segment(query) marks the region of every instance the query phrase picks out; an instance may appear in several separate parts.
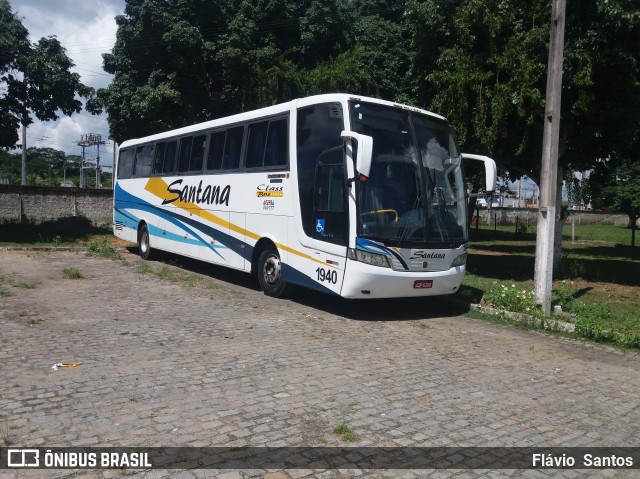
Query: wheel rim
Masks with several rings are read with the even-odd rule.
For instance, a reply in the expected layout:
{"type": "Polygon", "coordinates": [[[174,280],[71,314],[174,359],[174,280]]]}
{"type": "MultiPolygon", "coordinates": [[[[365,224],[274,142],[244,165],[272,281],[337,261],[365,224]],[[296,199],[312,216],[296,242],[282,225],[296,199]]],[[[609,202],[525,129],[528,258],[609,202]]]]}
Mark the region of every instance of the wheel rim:
{"type": "Polygon", "coordinates": [[[144,230],[141,234],[141,236],[140,247],[143,253],[147,253],[149,246],[149,239],[148,234],[146,230],[144,230]]]}
{"type": "Polygon", "coordinates": [[[263,277],[266,283],[272,285],[276,284],[280,281],[281,273],[281,265],[280,260],[277,256],[273,255],[267,258],[264,264],[263,271],[263,277]]]}

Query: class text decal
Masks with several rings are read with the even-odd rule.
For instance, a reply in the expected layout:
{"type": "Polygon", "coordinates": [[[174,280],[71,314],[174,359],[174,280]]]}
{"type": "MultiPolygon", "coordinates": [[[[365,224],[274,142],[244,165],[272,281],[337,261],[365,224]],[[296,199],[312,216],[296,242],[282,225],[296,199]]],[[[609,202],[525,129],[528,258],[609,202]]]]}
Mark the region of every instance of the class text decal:
{"type": "Polygon", "coordinates": [[[262,184],[257,187],[256,196],[259,197],[283,197],[283,186],[273,186],[262,184]]]}

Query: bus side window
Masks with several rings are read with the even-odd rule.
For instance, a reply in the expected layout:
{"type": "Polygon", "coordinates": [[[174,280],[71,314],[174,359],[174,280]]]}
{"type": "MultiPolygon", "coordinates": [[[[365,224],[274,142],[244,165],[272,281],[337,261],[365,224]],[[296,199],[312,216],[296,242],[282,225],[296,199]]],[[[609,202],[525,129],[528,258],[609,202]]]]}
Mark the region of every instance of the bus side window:
{"type": "Polygon", "coordinates": [[[135,170],[135,177],[149,177],[151,173],[152,162],[153,158],[153,145],[144,145],[140,146],[136,149],[135,170]]]}
{"type": "Polygon", "coordinates": [[[287,146],[288,128],[286,119],[275,120],[251,124],[249,127],[245,165],[246,169],[285,166],[288,164],[288,151],[287,146]]]}
{"type": "Polygon", "coordinates": [[[207,164],[206,169],[209,171],[217,171],[222,169],[223,154],[226,134],[226,131],[218,131],[220,132],[215,132],[210,135],[210,143],[208,153],[207,164]]]}
{"type": "Polygon", "coordinates": [[[227,131],[223,159],[223,170],[237,169],[239,168],[244,130],[244,126],[239,126],[230,129],[227,131]]]}
{"type": "Polygon", "coordinates": [[[184,173],[189,171],[189,164],[191,153],[193,137],[185,137],[180,139],[178,170],[179,173],[184,173]]]}
{"type": "Polygon", "coordinates": [[[194,137],[193,142],[191,156],[191,160],[189,166],[189,171],[194,172],[202,172],[203,164],[207,135],[199,135],[194,137]]]}
{"type": "Polygon", "coordinates": [[[245,160],[245,166],[247,169],[254,168],[261,168],[263,163],[268,127],[268,122],[264,122],[256,123],[249,125],[246,159],[245,160]]]}
{"type": "Polygon", "coordinates": [[[288,124],[286,119],[270,121],[263,166],[268,167],[286,166],[288,163],[288,124]]]}
{"type": "Polygon", "coordinates": [[[172,174],[175,170],[175,164],[177,148],[177,140],[167,142],[166,146],[162,172],[165,174],[172,174]]]}
{"type": "Polygon", "coordinates": [[[163,163],[165,151],[166,143],[164,142],[158,142],[155,147],[155,151],[153,169],[153,174],[163,174],[163,163]]]}
{"type": "Polygon", "coordinates": [[[118,167],[117,175],[118,179],[129,178],[132,176],[133,171],[134,149],[128,149],[124,150],[121,150],[119,154],[118,167]]]}

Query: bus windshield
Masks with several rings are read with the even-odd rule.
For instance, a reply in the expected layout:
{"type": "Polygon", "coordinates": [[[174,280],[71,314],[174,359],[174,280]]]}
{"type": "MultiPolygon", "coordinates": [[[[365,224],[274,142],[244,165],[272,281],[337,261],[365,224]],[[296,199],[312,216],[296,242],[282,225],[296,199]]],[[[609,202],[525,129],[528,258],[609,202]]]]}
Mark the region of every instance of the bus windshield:
{"type": "Polygon", "coordinates": [[[369,179],[365,182],[357,182],[358,217],[357,236],[381,242],[386,245],[407,248],[437,247],[454,248],[468,241],[466,193],[460,154],[448,123],[444,120],[419,113],[411,110],[352,100],[350,104],[351,127],[354,131],[373,137],[373,156],[369,179]]]}

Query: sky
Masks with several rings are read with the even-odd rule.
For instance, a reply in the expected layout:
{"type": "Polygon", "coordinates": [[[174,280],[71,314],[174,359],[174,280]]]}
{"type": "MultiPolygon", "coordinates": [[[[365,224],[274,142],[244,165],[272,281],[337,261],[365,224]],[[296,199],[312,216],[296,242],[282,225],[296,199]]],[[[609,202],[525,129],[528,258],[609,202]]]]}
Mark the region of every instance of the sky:
{"type": "MultiPolygon", "coordinates": [[[[10,0],[11,7],[28,31],[31,43],[36,43],[41,37],[56,36],[75,65],[72,70],[80,75],[83,83],[96,89],[108,86],[113,77],[102,70],[102,54],[110,51],[114,44],[117,27],[114,18],[124,12],[125,0],[10,0]]],[[[34,118],[34,123],[27,128],[27,147],[48,147],[63,151],[68,155],[80,155],[82,151],[77,144],[81,136],[90,133],[101,135],[106,144],[100,147],[100,163],[104,166],[112,165],[113,153],[113,143],[110,139],[106,113],[95,117],[84,110],[69,117],[63,115],[57,121],[41,122],[34,118]]],[[[93,162],[98,150],[94,147],[85,150],[86,159],[93,162]]]]}

